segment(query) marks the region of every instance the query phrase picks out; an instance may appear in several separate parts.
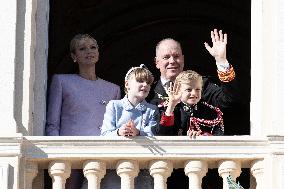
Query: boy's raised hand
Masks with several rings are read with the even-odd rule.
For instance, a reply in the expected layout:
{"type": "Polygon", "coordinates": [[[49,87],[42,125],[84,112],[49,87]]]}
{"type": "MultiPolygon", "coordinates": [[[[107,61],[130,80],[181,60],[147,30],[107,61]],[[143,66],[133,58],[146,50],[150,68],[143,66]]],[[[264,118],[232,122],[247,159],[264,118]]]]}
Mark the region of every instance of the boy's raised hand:
{"type": "Polygon", "coordinates": [[[174,107],[180,102],[181,96],[182,92],[181,94],[180,88],[181,84],[178,82],[174,83],[170,83],[170,85],[166,92],[169,98],[168,106],[171,105],[169,106],[174,106],[174,107]]]}
{"type": "Polygon", "coordinates": [[[174,110],[175,107],[180,101],[182,93],[181,94],[180,88],[181,84],[177,82],[175,84],[171,83],[170,84],[170,85],[166,92],[169,98],[168,101],[167,108],[165,112],[166,117],[167,116],[170,116],[174,110]]]}

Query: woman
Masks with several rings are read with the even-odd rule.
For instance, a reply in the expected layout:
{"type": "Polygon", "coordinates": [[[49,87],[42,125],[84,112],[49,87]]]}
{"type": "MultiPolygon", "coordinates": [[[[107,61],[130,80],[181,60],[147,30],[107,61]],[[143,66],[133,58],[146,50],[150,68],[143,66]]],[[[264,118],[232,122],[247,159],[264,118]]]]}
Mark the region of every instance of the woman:
{"type": "MultiPolygon", "coordinates": [[[[120,87],[114,84],[99,78],[96,73],[96,64],[99,58],[98,44],[94,38],[87,34],[78,34],[70,41],[70,50],[73,61],[77,63],[79,67],[79,74],[62,74],[54,75],[51,83],[49,95],[49,101],[47,114],[46,135],[51,136],[84,136],[88,135],[97,136],[101,133],[100,129],[102,124],[106,105],[110,100],[116,99],[120,99],[120,87]]],[[[76,172],[73,170],[70,178],[67,182],[67,189],[76,188],[80,188],[81,183],[75,180],[80,177],[74,176],[76,172]]],[[[81,172],[76,174],[82,174],[81,170],[81,172]]]]}

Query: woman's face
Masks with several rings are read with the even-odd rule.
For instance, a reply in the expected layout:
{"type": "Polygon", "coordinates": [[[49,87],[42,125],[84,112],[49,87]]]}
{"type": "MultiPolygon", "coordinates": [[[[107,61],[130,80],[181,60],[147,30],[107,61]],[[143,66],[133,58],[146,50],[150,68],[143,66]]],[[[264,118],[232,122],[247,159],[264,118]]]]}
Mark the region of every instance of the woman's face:
{"type": "Polygon", "coordinates": [[[92,65],[96,63],[98,61],[99,57],[99,53],[98,48],[96,43],[93,39],[89,38],[85,38],[78,40],[75,46],[75,50],[74,53],[71,53],[71,56],[75,62],[78,62],[79,66],[82,65],[92,65]]]}

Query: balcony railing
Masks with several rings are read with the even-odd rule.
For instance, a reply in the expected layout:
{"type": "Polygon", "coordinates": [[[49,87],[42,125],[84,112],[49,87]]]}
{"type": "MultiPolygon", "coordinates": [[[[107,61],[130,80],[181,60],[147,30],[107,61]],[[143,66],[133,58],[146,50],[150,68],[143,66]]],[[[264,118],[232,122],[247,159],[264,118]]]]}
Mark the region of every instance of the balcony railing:
{"type": "Polygon", "coordinates": [[[81,169],[88,181],[88,188],[96,189],[100,189],[100,182],[106,173],[106,169],[116,169],[117,173],[121,179],[121,189],[134,189],[134,179],[137,175],[140,169],[148,169],[150,174],[154,179],[154,189],[167,189],[166,182],[174,168],[183,168],[185,173],[189,178],[189,189],[200,189],[202,180],[210,168],[218,168],[218,173],[223,179],[223,188],[228,189],[227,178],[230,174],[234,181],[240,174],[242,168],[249,168],[257,184],[251,184],[250,188],[265,189],[265,183],[263,177],[265,168],[264,163],[271,153],[276,153],[283,148],[275,148],[273,141],[277,141],[277,137],[263,138],[258,138],[247,136],[237,136],[209,137],[201,136],[194,140],[182,136],[176,137],[118,137],[114,138],[90,136],[86,137],[56,137],[28,136],[15,138],[13,143],[7,139],[0,139],[1,149],[10,144],[10,150],[0,152],[1,156],[12,156],[20,153],[21,159],[19,167],[23,167],[24,172],[19,171],[19,175],[23,174],[24,186],[18,188],[31,189],[33,181],[39,170],[48,169],[49,174],[53,182],[53,189],[64,189],[66,180],[70,175],[71,169],[81,169]],[[20,147],[16,147],[18,143],[20,147]]]}

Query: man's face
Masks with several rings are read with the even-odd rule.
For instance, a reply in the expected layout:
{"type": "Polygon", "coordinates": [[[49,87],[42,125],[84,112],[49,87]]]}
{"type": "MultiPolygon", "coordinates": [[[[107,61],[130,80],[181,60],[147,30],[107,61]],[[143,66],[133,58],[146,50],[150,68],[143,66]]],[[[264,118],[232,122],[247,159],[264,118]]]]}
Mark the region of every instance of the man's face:
{"type": "Polygon", "coordinates": [[[159,46],[157,50],[155,59],[156,67],[160,70],[161,76],[164,79],[173,81],[180,72],[183,71],[184,65],[184,56],[183,56],[181,48],[179,44],[173,40],[167,40],[162,42],[159,46]]]}

